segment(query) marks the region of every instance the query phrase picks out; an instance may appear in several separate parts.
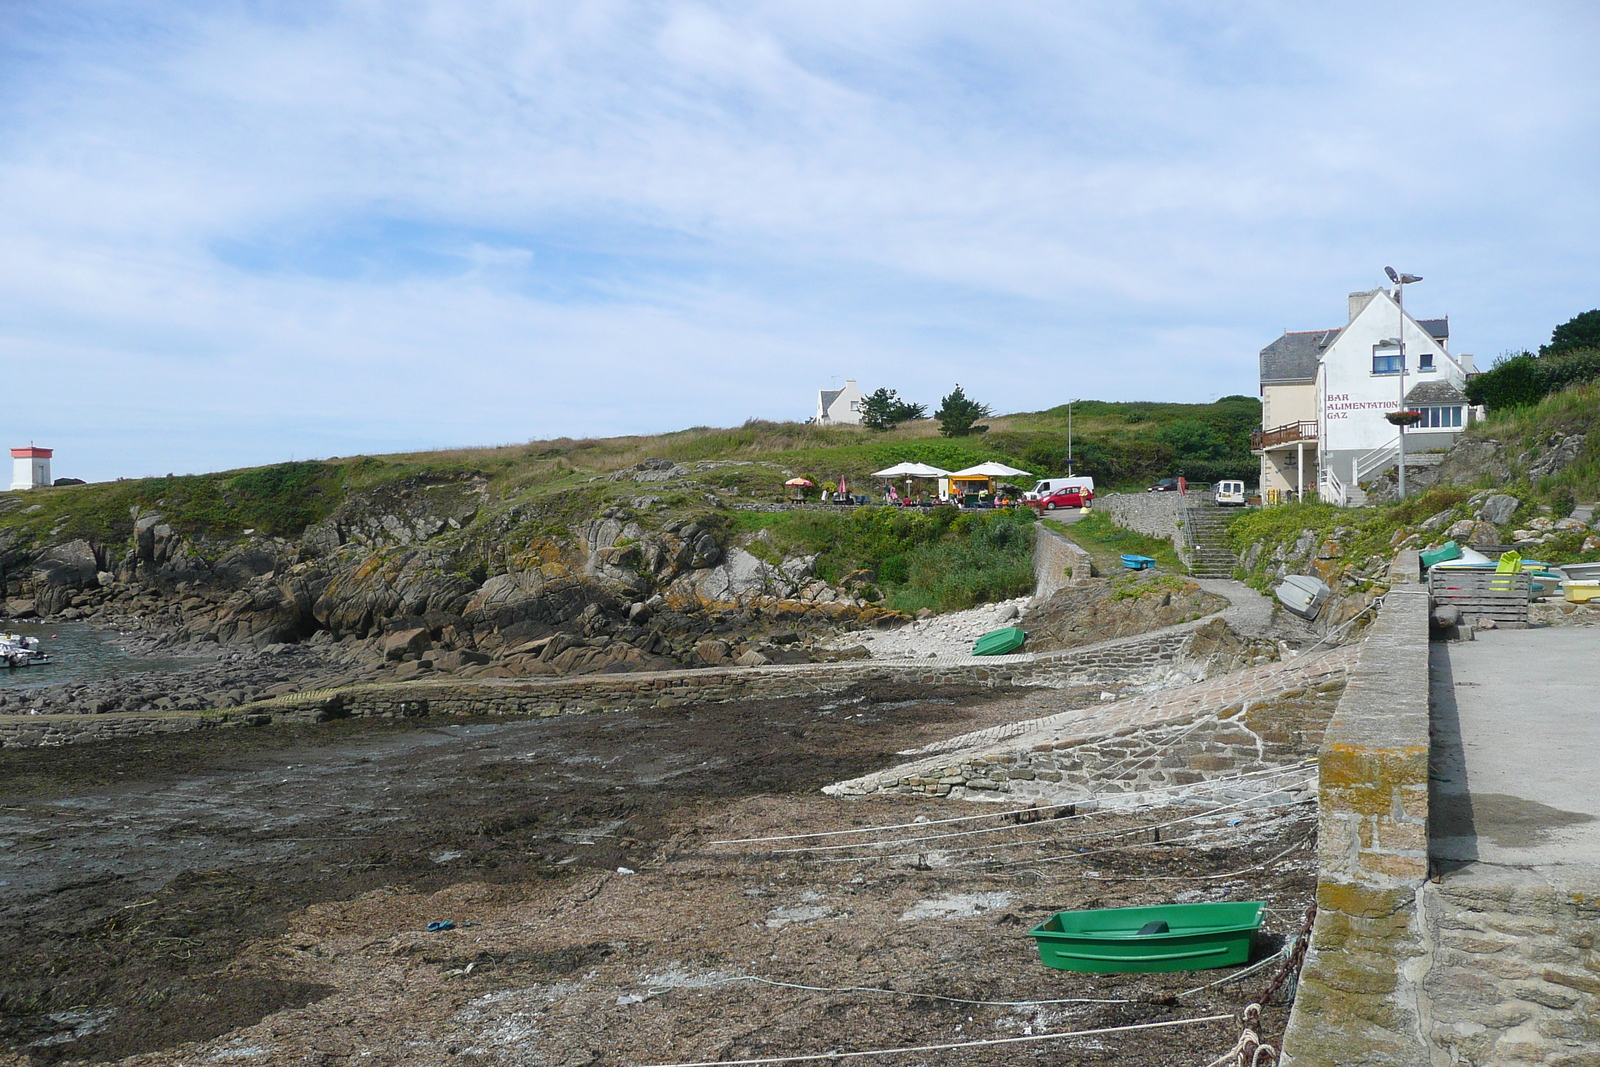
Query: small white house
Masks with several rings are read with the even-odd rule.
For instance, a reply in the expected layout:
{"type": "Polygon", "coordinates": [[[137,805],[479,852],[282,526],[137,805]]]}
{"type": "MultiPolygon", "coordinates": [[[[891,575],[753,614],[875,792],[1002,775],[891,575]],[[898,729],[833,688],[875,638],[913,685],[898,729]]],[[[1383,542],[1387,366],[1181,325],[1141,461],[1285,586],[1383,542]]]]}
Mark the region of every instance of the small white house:
{"type": "Polygon", "coordinates": [[[1254,452],[1261,457],[1260,485],[1264,495],[1273,492],[1303,494],[1320,492],[1323,499],[1345,503],[1346,491],[1396,464],[1399,430],[1385,419],[1385,414],[1405,407],[1423,411],[1423,420],[1405,434],[1407,454],[1448,448],[1471,421],[1463,388],[1473,370],[1472,357],[1449,355],[1449,318],[1418,320],[1403,312],[1391,291],[1384,288],[1349,294],[1347,325],[1340,328],[1286,333],[1261,351],[1262,429],[1253,435],[1254,452]],[[1392,341],[1404,338],[1404,358],[1392,341]]]}
{"type": "Polygon", "coordinates": [[[51,486],[51,460],[54,450],[30,446],[10,449],[13,460],[13,476],[10,489],[15,491],[51,486]]]}
{"type": "Polygon", "coordinates": [[[844,388],[833,390],[824,389],[819,391],[817,412],[813,420],[818,425],[862,425],[861,405],[864,398],[854,379],[847,379],[844,388]]]}

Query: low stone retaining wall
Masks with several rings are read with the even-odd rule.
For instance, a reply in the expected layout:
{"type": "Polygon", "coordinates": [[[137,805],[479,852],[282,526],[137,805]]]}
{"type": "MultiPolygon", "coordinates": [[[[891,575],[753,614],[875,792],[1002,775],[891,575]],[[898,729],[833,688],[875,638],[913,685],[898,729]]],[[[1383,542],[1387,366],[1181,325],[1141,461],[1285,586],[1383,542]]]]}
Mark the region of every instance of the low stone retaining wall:
{"type": "Polygon", "coordinates": [[[1063,588],[1086,581],[1093,576],[1092,560],[1088,552],[1057,531],[1039,523],[1034,526],[1036,534],[1033,556],[1033,567],[1036,584],[1034,599],[1041,602],[1063,588]]]}
{"type": "Polygon", "coordinates": [[[699,703],[779,698],[834,693],[864,682],[880,680],[908,686],[967,685],[1057,687],[1147,682],[1159,677],[1179,661],[1189,633],[1198,623],[1087,648],[1045,654],[900,662],[885,661],[587,675],[563,678],[426,681],[375,684],[287,695],[219,713],[175,713],[164,715],[0,716],[0,747],[51,745],[251,721],[249,716],[271,716],[296,721],[317,721],[339,717],[406,717],[423,715],[539,717],[623,708],[663,708],[699,703]]]}
{"type": "Polygon", "coordinates": [[[1178,523],[1182,517],[1180,505],[1181,499],[1177,493],[1131,493],[1127,494],[1109,494],[1095,499],[1094,508],[1104,512],[1118,525],[1152,537],[1175,539],[1178,533],[1178,523]]]}
{"type": "Polygon", "coordinates": [[[179,733],[202,729],[266,725],[274,720],[272,715],[256,712],[242,712],[235,709],[225,712],[176,712],[161,714],[116,714],[84,715],[62,714],[31,716],[0,716],[0,748],[50,747],[160,733],[179,733]]]}
{"type": "Polygon", "coordinates": [[[1325,733],[1320,755],[1318,912],[1297,995],[1284,1038],[1283,1063],[1298,1067],[1385,1064],[1427,1065],[1431,1060],[1422,1032],[1420,979],[1428,964],[1427,930],[1419,898],[1428,873],[1429,658],[1428,593],[1413,580],[1418,571],[1415,552],[1404,552],[1391,567],[1392,585],[1325,733]]]}

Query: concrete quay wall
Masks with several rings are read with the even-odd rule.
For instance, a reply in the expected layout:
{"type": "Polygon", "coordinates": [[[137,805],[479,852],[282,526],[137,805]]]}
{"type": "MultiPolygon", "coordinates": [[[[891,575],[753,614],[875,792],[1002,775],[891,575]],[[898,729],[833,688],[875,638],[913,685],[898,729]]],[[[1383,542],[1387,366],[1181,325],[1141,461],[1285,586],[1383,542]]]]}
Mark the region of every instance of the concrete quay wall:
{"type": "MultiPolygon", "coordinates": [[[[1428,596],[1423,586],[1400,581],[1390,589],[1325,732],[1319,756],[1319,850],[1318,913],[1284,1041],[1283,1063],[1297,1066],[1428,1065],[1431,1059],[1423,1033],[1421,980],[1429,966],[1429,939],[1421,897],[1428,874],[1429,723],[1428,596]]],[[[1405,552],[1395,562],[1390,574],[1397,579],[1416,574],[1415,552],[1405,552]]]]}
{"type": "Polygon", "coordinates": [[[1428,1035],[1437,1062],[1479,1067],[1508,1063],[1539,1063],[1561,1067],[1600,1065],[1600,899],[1594,892],[1542,884],[1536,876],[1501,870],[1426,886],[1424,900],[1432,946],[1431,966],[1423,982],[1428,1035]]]}

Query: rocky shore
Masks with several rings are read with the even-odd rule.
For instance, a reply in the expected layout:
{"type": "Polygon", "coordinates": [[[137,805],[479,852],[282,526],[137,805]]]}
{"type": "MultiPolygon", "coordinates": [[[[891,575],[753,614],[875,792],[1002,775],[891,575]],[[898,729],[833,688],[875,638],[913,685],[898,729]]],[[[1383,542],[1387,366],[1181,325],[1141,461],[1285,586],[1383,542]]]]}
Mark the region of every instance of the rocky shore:
{"type": "MultiPolygon", "coordinates": [[[[862,655],[840,633],[899,625],[905,618],[870,601],[870,575],[847,575],[835,585],[815,577],[815,557],[780,558],[754,537],[731,531],[727,512],[669,509],[658,495],[630,495],[562,525],[515,507],[495,512],[482,475],[421,475],[350,495],[341,506],[294,538],[263,536],[252,530],[228,539],[174,525],[159,510],[132,509],[125,539],[30,540],[14,528],[0,530],[0,619],[76,620],[118,632],[118,643],[135,652],[196,660],[194,667],[143,680],[42,687],[0,698],[0,710],[103,712],[219,708],[299,689],[433,676],[518,677],[823,661],[862,655]]],[[[664,461],[649,460],[608,476],[606,482],[669,488],[688,471],[664,461]]]]}

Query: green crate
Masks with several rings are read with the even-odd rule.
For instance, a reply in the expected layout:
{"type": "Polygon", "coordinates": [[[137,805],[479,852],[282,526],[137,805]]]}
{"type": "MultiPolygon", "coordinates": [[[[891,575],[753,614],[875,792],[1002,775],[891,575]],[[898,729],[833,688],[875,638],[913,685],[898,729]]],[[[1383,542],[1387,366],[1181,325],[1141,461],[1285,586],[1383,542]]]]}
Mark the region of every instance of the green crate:
{"type": "Polygon", "coordinates": [[[1101,973],[1135,973],[1198,970],[1246,963],[1266,905],[1262,902],[1221,902],[1057,912],[1031,931],[1044,965],[1061,970],[1101,973]],[[1164,924],[1165,929],[1140,932],[1164,924]]]}

